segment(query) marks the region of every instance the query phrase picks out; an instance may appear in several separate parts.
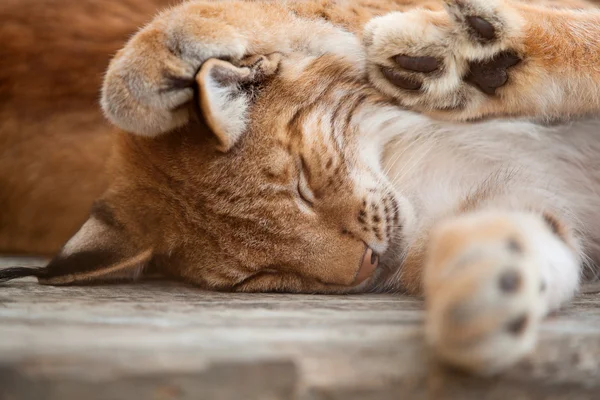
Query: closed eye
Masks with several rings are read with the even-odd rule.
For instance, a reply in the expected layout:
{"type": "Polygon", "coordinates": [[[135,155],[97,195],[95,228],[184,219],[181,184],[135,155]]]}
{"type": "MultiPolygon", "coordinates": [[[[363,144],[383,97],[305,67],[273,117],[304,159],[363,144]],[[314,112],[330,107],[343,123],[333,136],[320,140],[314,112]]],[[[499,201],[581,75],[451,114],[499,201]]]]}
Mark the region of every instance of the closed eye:
{"type": "Polygon", "coordinates": [[[302,177],[300,177],[297,188],[298,194],[301,200],[307,204],[308,206],[313,207],[314,205],[314,196],[312,192],[308,187],[305,181],[302,177]]]}
{"type": "Polygon", "coordinates": [[[315,197],[308,183],[307,174],[308,171],[303,158],[301,158],[301,167],[299,170],[299,176],[297,186],[297,191],[300,198],[310,207],[314,206],[315,197]]]}

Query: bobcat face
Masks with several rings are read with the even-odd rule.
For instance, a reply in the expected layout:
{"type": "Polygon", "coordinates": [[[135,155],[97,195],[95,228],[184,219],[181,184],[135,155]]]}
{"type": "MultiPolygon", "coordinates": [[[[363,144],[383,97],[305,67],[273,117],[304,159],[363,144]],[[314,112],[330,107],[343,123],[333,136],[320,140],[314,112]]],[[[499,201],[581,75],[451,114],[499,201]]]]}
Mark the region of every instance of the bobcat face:
{"type": "Polygon", "coordinates": [[[49,266],[49,270],[60,271],[48,278],[50,283],[69,283],[89,279],[70,272],[71,280],[63,280],[70,259],[86,252],[109,258],[92,269],[110,271],[102,279],[123,278],[139,272],[139,265],[149,265],[208,288],[243,291],[342,292],[373,288],[385,267],[377,262],[402,244],[403,227],[409,220],[410,209],[407,202],[396,194],[381,169],[379,161],[385,138],[365,135],[364,125],[369,123],[374,107],[386,106],[387,100],[365,84],[362,72],[330,55],[308,60],[291,56],[283,60],[275,55],[246,61],[249,66],[234,66],[221,60],[209,60],[199,73],[197,102],[189,107],[196,109],[196,117],[184,127],[152,139],[124,133],[118,142],[114,161],[114,184],[97,204],[88,221],[49,266]]]}

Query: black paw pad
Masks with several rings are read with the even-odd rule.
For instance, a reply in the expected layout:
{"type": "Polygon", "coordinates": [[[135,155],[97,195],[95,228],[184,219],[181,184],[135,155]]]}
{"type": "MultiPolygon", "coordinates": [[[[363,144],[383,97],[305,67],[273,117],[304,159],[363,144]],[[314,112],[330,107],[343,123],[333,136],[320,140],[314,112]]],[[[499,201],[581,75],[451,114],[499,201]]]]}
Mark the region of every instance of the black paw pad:
{"type": "Polygon", "coordinates": [[[528,323],[528,318],[525,314],[515,319],[508,324],[506,328],[508,332],[515,335],[519,335],[523,333],[527,327],[528,323]]]}
{"type": "Polygon", "coordinates": [[[477,35],[480,40],[487,41],[493,41],[496,37],[496,31],[494,27],[491,23],[480,17],[476,16],[470,16],[465,19],[467,23],[473,31],[473,33],[477,35]]]}
{"type": "Polygon", "coordinates": [[[474,62],[470,64],[470,71],[465,80],[477,86],[480,90],[489,95],[494,95],[497,88],[505,85],[508,80],[508,74],[507,69],[519,63],[521,60],[515,53],[508,51],[498,54],[493,60],[478,62],[474,62]]]}
{"type": "Polygon", "coordinates": [[[499,286],[501,290],[505,293],[512,293],[517,292],[521,285],[521,275],[517,271],[513,270],[508,270],[510,271],[505,272],[500,276],[499,281],[499,286]]]}
{"type": "Polygon", "coordinates": [[[440,61],[433,57],[411,57],[403,55],[398,55],[393,58],[394,62],[400,67],[406,70],[417,72],[425,73],[429,73],[437,70],[440,66],[440,61]]]}
{"type": "Polygon", "coordinates": [[[507,246],[511,252],[516,253],[522,253],[523,251],[523,247],[521,243],[517,240],[514,238],[510,238],[507,242],[507,246]]]}
{"type": "Polygon", "coordinates": [[[421,89],[422,83],[409,78],[403,76],[391,68],[385,67],[381,67],[381,71],[384,77],[392,84],[406,90],[416,90],[421,89]]]}

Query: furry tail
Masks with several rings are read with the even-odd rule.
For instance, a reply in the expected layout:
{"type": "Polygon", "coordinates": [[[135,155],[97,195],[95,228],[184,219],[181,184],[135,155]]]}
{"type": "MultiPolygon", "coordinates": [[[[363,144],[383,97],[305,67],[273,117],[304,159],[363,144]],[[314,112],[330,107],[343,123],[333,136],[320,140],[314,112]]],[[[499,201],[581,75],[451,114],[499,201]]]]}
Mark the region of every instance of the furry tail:
{"type": "Polygon", "coordinates": [[[39,277],[43,276],[45,273],[45,267],[10,267],[12,268],[0,269],[0,283],[8,281],[14,279],[26,277],[30,276],[39,277]]]}

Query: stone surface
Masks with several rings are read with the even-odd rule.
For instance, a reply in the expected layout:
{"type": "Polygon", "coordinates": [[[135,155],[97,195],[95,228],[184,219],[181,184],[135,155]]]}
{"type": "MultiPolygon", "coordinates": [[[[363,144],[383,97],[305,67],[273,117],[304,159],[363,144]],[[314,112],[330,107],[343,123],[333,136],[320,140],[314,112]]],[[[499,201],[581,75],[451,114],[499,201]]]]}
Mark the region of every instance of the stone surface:
{"type": "MultiPolygon", "coordinates": [[[[316,295],[238,294],[204,292],[189,286],[166,282],[146,282],[134,285],[71,287],[45,287],[28,279],[0,284],[0,399],[293,399],[304,400],[405,398],[412,399],[600,399],[600,294],[583,294],[571,305],[544,323],[538,348],[529,359],[502,375],[488,379],[469,377],[438,365],[427,351],[422,336],[422,303],[417,299],[393,295],[320,296],[316,295]]],[[[40,261],[3,259],[0,265],[35,264],[40,261]]]]}

